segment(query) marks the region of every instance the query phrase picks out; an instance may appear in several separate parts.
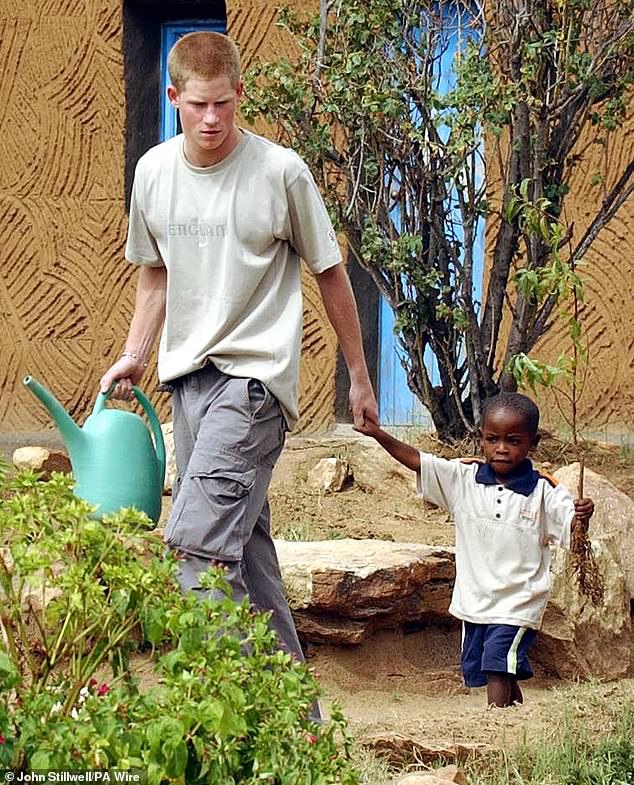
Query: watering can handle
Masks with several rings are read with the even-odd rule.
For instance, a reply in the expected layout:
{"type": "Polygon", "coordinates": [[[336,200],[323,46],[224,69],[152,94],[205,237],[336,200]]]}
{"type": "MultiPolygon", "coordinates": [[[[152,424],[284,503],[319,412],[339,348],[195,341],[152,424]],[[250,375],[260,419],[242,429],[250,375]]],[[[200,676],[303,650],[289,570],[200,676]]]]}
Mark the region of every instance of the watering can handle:
{"type": "Polygon", "coordinates": [[[149,420],[154,439],[155,446],[159,468],[159,475],[161,488],[164,484],[166,469],[166,452],[164,440],[160,422],[156,413],[150,401],[138,387],[134,386],[133,391],[137,399],[142,406],[149,420]]]}
{"type": "MultiPolygon", "coordinates": [[[[156,413],[150,401],[138,387],[134,386],[133,391],[135,396],[143,408],[149,420],[154,440],[155,447],[159,468],[159,475],[161,487],[164,483],[166,468],[166,452],[164,440],[160,422],[156,413]]],[[[114,390],[116,382],[106,391],[99,393],[95,402],[92,413],[96,414],[103,410],[106,402],[114,390]]]]}

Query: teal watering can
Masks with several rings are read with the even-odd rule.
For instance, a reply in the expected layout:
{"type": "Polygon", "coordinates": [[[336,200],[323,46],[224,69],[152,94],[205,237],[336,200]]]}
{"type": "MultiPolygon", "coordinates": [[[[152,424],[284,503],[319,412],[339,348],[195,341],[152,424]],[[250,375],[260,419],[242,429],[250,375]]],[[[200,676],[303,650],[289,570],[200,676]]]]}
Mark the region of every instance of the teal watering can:
{"type": "Polygon", "coordinates": [[[96,507],[95,517],[115,512],[124,507],[133,507],[145,513],[154,522],[159,521],[166,464],[165,448],[160,422],[150,402],[138,388],[133,388],[134,394],[144,409],[151,426],[152,435],[141,416],[128,411],[104,407],[111,392],[99,393],[91,414],[80,428],[53,395],[30,375],[23,379],[25,386],[39,399],[49,412],[61,433],[68,451],[75,481],[74,494],[96,507]]]}

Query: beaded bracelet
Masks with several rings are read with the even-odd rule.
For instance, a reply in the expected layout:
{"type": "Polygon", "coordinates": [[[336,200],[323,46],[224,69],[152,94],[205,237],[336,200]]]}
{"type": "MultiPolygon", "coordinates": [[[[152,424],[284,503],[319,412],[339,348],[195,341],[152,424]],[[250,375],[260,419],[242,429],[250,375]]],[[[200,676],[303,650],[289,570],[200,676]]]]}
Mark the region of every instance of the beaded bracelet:
{"type": "MultiPolygon", "coordinates": [[[[133,352],[124,351],[123,353],[122,351],[121,357],[129,357],[138,360],[139,358],[137,354],[133,352]]],[[[143,366],[145,369],[148,365],[148,363],[147,362],[143,362],[143,366]]]]}

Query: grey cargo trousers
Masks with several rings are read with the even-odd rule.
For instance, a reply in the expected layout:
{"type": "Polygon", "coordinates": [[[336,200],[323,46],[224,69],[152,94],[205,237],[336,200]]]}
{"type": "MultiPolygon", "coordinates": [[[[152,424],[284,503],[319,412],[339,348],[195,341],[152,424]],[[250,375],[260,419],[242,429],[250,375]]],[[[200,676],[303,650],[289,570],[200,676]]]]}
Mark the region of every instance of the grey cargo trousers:
{"type": "Polygon", "coordinates": [[[173,382],[173,426],[178,476],[171,515],[165,530],[165,543],[181,555],[179,581],[183,591],[200,591],[199,576],[215,562],[223,563],[236,602],[248,596],[255,609],[272,611],[270,624],[281,640],[281,647],[303,660],[303,655],[283,588],[278,559],[270,532],[270,515],[267,494],[273,468],[283,448],[287,425],[277,400],[259,380],[227,376],[210,363],[201,369],[173,382]]]}

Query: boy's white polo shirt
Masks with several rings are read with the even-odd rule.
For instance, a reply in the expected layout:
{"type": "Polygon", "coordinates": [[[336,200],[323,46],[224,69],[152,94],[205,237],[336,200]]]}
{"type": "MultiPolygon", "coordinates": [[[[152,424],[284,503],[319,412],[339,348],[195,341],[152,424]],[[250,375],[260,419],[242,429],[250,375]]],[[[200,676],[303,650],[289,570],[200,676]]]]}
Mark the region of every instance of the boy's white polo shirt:
{"type": "Polygon", "coordinates": [[[447,460],[421,452],[421,466],[417,481],[417,492],[433,504],[447,508],[453,515],[456,531],[456,579],[449,611],[457,618],[479,624],[508,624],[539,629],[550,591],[550,546],[554,544],[568,549],[570,545],[570,530],[574,512],[573,498],[568,490],[553,479],[536,471],[527,458],[504,486],[499,483],[489,465],[477,460],[447,460]]]}

